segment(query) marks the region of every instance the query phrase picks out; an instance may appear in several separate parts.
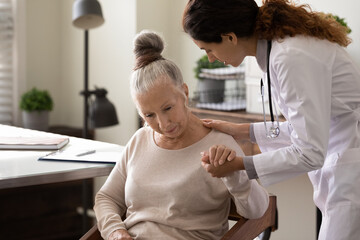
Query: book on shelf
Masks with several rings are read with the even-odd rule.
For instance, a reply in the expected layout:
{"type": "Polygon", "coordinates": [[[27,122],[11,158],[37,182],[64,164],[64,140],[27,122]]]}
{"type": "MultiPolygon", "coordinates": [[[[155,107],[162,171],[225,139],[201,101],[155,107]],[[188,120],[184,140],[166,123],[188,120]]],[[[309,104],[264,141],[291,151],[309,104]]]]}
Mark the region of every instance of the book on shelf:
{"type": "Polygon", "coordinates": [[[62,148],[67,144],[69,143],[69,139],[68,137],[46,136],[3,136],[5,137],[0,136],[0,149],[5,150],[58,150],[62,148]]]}

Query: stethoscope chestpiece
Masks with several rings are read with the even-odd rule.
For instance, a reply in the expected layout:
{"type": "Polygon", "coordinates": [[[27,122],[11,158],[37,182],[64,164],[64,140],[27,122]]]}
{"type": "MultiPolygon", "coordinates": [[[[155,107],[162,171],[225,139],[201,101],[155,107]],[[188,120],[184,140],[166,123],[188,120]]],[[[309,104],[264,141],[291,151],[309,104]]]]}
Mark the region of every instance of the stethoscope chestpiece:
{"type": "Polygon", "coordinates": [[[267,135],[267,137],[272,139],[278,137],[280,133],[280,129],[277,125],[276,127],[272,126],[269,128],[269,131],[267,135]]]}

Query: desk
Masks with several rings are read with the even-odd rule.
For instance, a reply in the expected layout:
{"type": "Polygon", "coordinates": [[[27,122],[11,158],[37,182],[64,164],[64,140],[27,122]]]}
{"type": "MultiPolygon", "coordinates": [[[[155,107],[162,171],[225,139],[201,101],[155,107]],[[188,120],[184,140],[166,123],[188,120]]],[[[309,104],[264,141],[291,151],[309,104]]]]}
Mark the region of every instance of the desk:
{"type": "MultiPolygon", "coordinates": [[[[46,155],[50,151],[26,151],[0,150],[0,211],[2,216],[5,210],[9,212],[8,206],[12,206],[15,204],[5,201],[18,201],[26,204],[31,202],[31,198],[21,202],[21,195],[15,195],[20,192],[24,194],[34,190],[44,195],[51,190],[46,187],[51,184],[57,187],[61,191],[64,185],[74,181],[89,179],[100,176],[107,176],[111,171],[114,165],[108,164],[93,164],[83,163],[40,161],[36,160],[41,156],[46,155]],[[15,199],[9,200],[8,195],[13,195],[15,199]]],[[[84,139],[80,138],[70,137],[70,143],[64,148],[80,146],[85,146],[91,149],[95,149],[98,151],[114,151],[118,152],[123,150],[123,147],[119,145],[84,139]]],[[[20,128],[3,125],[0,125],[0,134],[5,135],[10,133],[13,135],[31,134],[42,135],[59,135],[50,133],[43,132],[20,128]]],[[[20,215],[29,208],[32,210],[30,215],[34,216],[36,210],[42,206],[27,206],[21,210],[17,209],[25,206],[18,206],[18,208],[11,210],[16,215],[20,215]]],[[[24,226],[19,225],[14,227],[20,232],[12,232],[12,239],[17,239],[16,234],[23,234],[26,222],[24,220],[24,226]]],[[[35,204],[52,204],[41,198],[54,199],[49,196],[35,196],[40,199],[35,204]]],[[[34,226],[44,233],[46,226],[34,226]]],[[[33,238],[31,239],[51,239],[47,236],[33,238]]],[[[79,188],[74,189],[74,192],[81,190],[81,183],[79,188]]],[[[63,193],[55,193],[58,198],[63,193]]],[[[20,221],[12,215],[11,215],[15,221],[20,221]]],[[[3,230],[4,225],[0,224],[0,229],[3,230]]],[[[58,239],[68,239],[63,236],[58,239]]],[[[56,216],[51,216],[53,220],[56,216]]],[[[31,224],[31,222],[27,222],[27,225],[31,224]]],[[[58,223],[64,225],[67,223],[58,223]]],[[[57,222],[56,220],[48,221],[57,222]]],[[[35,223],[38,220],[34,219],[35,223]]],[[[55,226],[59,228],[62,226],[55,226]]],[[[12,219],[6,221],[6,223],[12,219]]]]}

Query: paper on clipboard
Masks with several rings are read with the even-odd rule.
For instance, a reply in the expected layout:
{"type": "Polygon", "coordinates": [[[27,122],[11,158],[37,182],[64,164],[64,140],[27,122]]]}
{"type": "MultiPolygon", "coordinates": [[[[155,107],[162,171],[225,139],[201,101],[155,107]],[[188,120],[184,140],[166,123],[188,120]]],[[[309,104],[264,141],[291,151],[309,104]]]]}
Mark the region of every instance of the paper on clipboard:
{"type": "Polygon", "coordinates": [[[79,153],[83,152],[84,150],[67,150],[63,151],[59,151],[51,153],[45,156],[39,158],[38,160],[43,161],[58,161],[77,162],[96,163],[115,164],[121,157],[122,152],[114,151],[97,151],[92,154],[82,155],[84,156],[79,156],[79,153]]]}

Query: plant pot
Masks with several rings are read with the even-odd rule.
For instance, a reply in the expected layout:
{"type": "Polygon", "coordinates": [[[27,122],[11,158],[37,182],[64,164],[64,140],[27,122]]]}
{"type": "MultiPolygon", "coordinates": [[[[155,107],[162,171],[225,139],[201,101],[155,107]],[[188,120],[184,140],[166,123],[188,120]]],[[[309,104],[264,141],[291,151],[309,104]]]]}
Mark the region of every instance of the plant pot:
{"type": "Polygon", "coordinates": [[[24,128],[26,128],[43,131],[47,131],[49,127],[49,111],[31,111],[33,112],[22,111],[23,125],[24,128]]]}
{"type": "Polygon", "coordinates": [[[200,79],[198,83],[198,87],[199,101],[202,103],[219,103],[224,101],[225,82],[224,80],[206,79],[200,79]]]}

